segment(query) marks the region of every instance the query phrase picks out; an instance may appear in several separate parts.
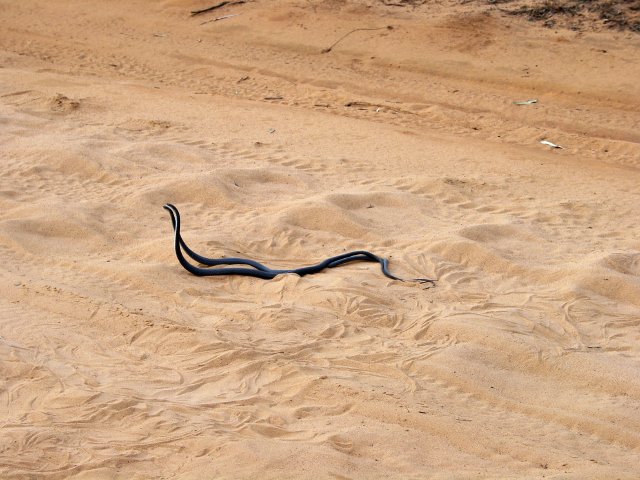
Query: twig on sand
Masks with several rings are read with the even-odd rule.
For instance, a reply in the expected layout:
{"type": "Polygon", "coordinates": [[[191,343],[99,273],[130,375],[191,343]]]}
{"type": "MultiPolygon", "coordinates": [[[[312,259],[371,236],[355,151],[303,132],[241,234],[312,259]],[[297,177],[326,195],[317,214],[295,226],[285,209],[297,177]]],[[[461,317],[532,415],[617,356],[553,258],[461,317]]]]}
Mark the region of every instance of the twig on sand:
{"type": "Polygon", "coordinates": [[[247,0],[236,0],[232,1],[230,0],[226,0],[210,7],[204,9],[191,11],[191,16],[195,16],[204,13],[220,8],[226,5],[241,4],[246,3],[247,0]]]}
{"type": "Polygon", "coordinates": [[[230,18],[232,18],[236,16],[238,16],[241,14],[228,14],[230,15],[226,15],[202,22],[200,25],[203,25],[209,23],[227,19],[230,18]]]}
{"type": "Polygon", "coordinates": [[[385,27],[373,28],[361,28],[355,29],[347,33],[341,37],[336,41],[329,47],[322,50],[321,53],[328,53],[340,42],[352,33],[360,31],[369,31],[382,30],[386,29],[391,31],[394,27],[390,25],[389,25],[385,27]]]}

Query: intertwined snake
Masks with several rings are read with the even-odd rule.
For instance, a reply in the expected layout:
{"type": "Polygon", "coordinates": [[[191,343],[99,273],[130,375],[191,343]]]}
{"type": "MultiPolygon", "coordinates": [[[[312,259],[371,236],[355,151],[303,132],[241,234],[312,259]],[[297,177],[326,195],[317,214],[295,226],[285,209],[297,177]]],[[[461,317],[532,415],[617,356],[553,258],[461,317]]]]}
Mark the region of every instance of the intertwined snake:
{"type": "MultiPolygon", "coordinates": [[[[271,269],[254,260],[233,257],[216,259],[208,258],[197,254],[187,246],[180,233],[180,215],[178,209],[173,204],[165,204],[163,208],[169,212],[174,231],[174,242],[175,252],[179,262],[186,270],[195,275],[203,276],[238,275],[257,277],[264,279],[271,279],[280,274],[293,273],[302,276],[317,273],[327,268],[333,268],[352,261],[366,261],[379,263],[385,276],[395,280],[406,281],[391,274],[388,269],[388,259],[380,257],[370,252],[362,250],[354,251],[329,258],[315,265],[293,269],[271,269]],[[189,263],[183,254],[182,250],[193,260],[207,267],[214,267],[222,265],[247,265],[254,268],[227,267],[223,268],[205,268],[196,266],[189,263]]],[[[410,281],[435,285],[435,281],[430,279],[414,279],[410,281]]]]}

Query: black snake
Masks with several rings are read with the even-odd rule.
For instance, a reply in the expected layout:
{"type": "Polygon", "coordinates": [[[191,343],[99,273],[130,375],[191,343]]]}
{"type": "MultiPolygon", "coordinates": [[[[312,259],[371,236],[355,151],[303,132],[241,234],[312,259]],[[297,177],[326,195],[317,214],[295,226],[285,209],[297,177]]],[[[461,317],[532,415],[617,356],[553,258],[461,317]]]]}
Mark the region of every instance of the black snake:
{"type": "MultiPolygon", "coordinates": [[[[327,268],[333,268],[352,261],[366,261],[379,263],[385,276],[395,280],[406,281],[391,274],[388,269],[388,259],[380,257],[368,251],[359,250],[346,253],[329,258],[315,265],[293,269],[271,269],[254,260],[234,257],[215,259],[205,257],[196,253],[187,246],[180,233],[180,215],[178,209],[173,204],[166,204],[162,207],[169,212],[174,231],[174,242],[175,252],[179,262],[186,270],[195,275],[202,276],[237,275],[250,276],[265,279],[271,279],[280,274],[293,273],[302,276],[317,273],[327,268]],[[254,268],[227,267],[223,268],[204,268],[193,265],[183,256],[182,249],[192,259],[199,263],[208,267],[214,267],[222,265],[247,265],[254,268]]],[[[414,279],[410,281],[435,285],[435,281],[430,279],[414,279]]]]}

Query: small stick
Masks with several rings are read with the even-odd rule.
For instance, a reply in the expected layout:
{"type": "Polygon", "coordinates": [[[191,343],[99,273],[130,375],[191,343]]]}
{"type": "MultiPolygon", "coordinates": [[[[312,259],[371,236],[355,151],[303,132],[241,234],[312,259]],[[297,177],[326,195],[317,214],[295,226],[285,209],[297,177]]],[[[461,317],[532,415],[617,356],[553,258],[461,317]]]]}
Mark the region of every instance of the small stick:
{"type": "Polygon", "coordinates": [[[235,17],[235,16],[239,16],[241,14],[228,14],[230,15],[226,15],[219,17],[217,17],[211,20],[206,21],[201,23],[200,25],[204,25],[205,24],[222,20],[235,17]]]}
{"type": "Polygon", "coordinates": [[[341,37],[329,47],[322,50],[321,53],[328,53],[340,42],[345,38],[351,34],[355,32],[362,31],[366,31],[385,30],[383,29],[392,30],[394,26],[388,25],[390,26],[375,28],[361,28],[355,29],[347,33],[341,37]]]}
{"type": "Polygon", "coordinates": [[[204,13],[220,8],[226,5],[241,4],[246,3],[246,0],[236,0],[234,1],[227,0],[220,2],[220,3],[204,9],[199,10],[191,11],[191,16],[195,16],[204,13]]]}

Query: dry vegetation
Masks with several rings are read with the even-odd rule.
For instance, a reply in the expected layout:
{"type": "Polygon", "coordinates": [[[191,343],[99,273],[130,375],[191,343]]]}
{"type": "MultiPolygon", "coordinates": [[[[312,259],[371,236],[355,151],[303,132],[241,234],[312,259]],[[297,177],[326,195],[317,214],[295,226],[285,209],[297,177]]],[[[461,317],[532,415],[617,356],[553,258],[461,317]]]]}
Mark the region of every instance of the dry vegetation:
{"type": "MultiPolygon", "coordinates": [[[[640,33],[640,0],[634,0],[519,0],[453,0],[452,3],[465,5],[475,3],[485,4],[490,7],[487,12],[497,10],[505,14],[519,17],[523,17],[532,22],[540,22],[547,27],[567,28],[578,31],[610,29],[640,33]]],[[[434,2],[425,0],[380,0],[385,6],[420,8],[430,8],[434,7],[434,2]]]]}
{"type": "Polygon", "coordinates": [[[503,10],[512,15],[524,16],[531,21],[541,21],[547,27],[566,26],[572,29],[579,30],[585,28],[603,27],[621,30],[629,30],[640,34],[640,0],[612,0],[608,1],[588,0],[549,0],[529,2],[520,2],[516,0],[487,0],[491,4],[509,4],[509,9],[503,10]]]}

